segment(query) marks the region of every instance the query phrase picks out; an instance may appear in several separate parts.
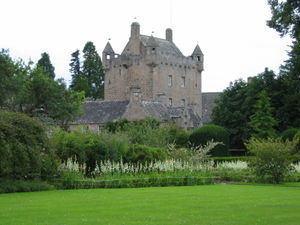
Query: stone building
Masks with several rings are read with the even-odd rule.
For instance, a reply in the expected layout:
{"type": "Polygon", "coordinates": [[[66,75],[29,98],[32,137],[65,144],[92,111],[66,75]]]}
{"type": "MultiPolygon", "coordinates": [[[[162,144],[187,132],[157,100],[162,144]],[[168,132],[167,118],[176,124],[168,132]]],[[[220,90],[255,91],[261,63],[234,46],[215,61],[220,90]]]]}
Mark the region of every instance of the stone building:
{"type": "Polygon", "coordinates": [[[110,120],[125,119],[132,121],[148,117],[153,117],[162,120],[163,122],[174,121],[178,125],[188,129],[193,129],[202,125],[202,104],[201,79],[203,68],[204,56],[198,44],[190,56],[184,56],[173,41],[173,33],[170,28],[166,29],[166,34],[165,39],[140,34],[140,26],[137,22],[131,23],[131,33],[129,40],[121,54],[116,53],[108,41],[102,53],[102,60],[105,73],[104,101],[92,102],[85,102],[84,107],[85,115],[78,120],[78,124],[88,124],[93,130],[97,130],[97,127],[110,120]]]}

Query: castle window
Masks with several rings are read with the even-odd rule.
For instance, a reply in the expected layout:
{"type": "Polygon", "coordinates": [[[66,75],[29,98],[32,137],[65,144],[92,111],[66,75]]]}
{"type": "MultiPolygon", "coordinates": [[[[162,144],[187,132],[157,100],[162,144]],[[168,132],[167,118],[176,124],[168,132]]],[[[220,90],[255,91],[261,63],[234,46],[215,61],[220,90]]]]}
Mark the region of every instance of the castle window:
{"type": "Polygon", "coordinates": [[[172,75],[169,75],[168,78],[168,87],[172,87],[172,75]]]}
{"type": "Polygon", "coordinates": [[[201,57],[199,56],[197,56],[197,60],[200,61],[201,61],[201,57]]]}
{"type": "Polygon", "coordinates": [[[110,59],[110,55],[106,55],[106,59],[110,59]]]}
{"type": "Polygon", "coordinates": [[[185,77],[181,77],[181,87],[185,87],[185,77]]]}
{"type": "Polygon", "coordinates": [[[185,99],[181,99],[181,107],[185,107],[185,103],[186,105],[185,100],[185,99]]]}
{"type": "Polygon", "coordinates": [[[151,48],[153,49],[151,51],[153,55],[155,52],[155,48],[151,48]]]}
{"type": "Polygon", "coordinates": [[[172,98],[169,98],[169,107],[172,107],[173,101],[172,103],[172,98]]]}

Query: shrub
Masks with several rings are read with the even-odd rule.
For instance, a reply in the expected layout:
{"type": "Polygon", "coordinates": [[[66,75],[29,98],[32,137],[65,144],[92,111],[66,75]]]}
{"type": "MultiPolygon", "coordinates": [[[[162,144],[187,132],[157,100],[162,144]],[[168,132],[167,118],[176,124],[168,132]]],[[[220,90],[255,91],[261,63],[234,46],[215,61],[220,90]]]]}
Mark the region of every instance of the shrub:
{"type": "Polygon", "coordinates": [[[62,162],[66,163],[71,158],[73,162],[77,162],[81,166],[85,165],[85,171],[86,175],[91,175],[95,169],[97,163],[103,160],[110,160],[115,161],[119,160],[124,156],[128,149],[129,142],[124,135],[105,132],[99,133],[81,130],[79,130],[72,132],[68,132],[61,130],[57,130],[53,133],[52,142],[54,147],[57,151],[57,153],[60,158],[62,162]]]}
{"type": "Polygon", "coordinates": [[[157,148],[143,145],[137,144],[133,144],[129,149],[124,158],[125,163],[126,162],[138,163],[144,163],[154,161],[158,161],[165,160],[166,158],[166,152],[165,150],[161,148],[157,148]]]}
{"type": "MultiPolygon", "coordinates": [[[[284,141],[286,140],[290,140],[290,141],[294,138],[298,131],[299,133],[300,131],[300,130],[296,128],[290,128],[282,132],[281,136],[284,141]]],[[[300,132],[299,135],[300,137],[300,132]]]]}
{"type": "Polygon", "coordinates": [[[0,110],[0,177],[4,177],[16,179],[42,178],[46,179],[52,177],[57,171],[57,164],[54,152],[49,146],[48,139],[44,127],[37,121],[23,114],[19,113],[8,112],[0,110]]]}
{"type": "Polygon", "coordinates": [[[278,183],[282,182],[287,173],[292,169],[291,164],[291,150],[295,147],[296,143],[295,141],[288,141],[290,140],[283,141],[279,138],[275,139],[268,138],[270,139],[251,139],[246,145],[249,151],[256,156],[249,162],[249,166],[254,172],[259,180],[268,182],[273,183],[278,183]]]}
{"type": "Polygon", "coordinates": [[[160,130],[161,135],[159,136],[163,137],[167,145],[168,144],[174,144],[178,147],[186,147],[188,146],[189,138],[189,134],[184,128],[174,125],[169,125],[165,127],[162,127],[160,130]]]}
{"type": "Polygon", "coordinates": [[[209,153],[210,155],[214,157],[219,156],[226,156],[230,153],[228,151],[229,145],[229,134],[226,129],[220,126],[214,125],[207,125],[197,129],[192,132],[189,138],[191,145],[196,146],[203,146],[207,143],[212,140],[215,142],[220,142],[224,144],[222,145],[220,144],[213,148],[209,153]]]}

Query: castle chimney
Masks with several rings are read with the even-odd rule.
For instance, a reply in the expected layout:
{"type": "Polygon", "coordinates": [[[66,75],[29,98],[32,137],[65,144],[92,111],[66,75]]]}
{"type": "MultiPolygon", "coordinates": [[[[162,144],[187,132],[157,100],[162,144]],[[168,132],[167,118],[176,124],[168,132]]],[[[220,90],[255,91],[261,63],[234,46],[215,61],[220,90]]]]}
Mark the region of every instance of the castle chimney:
{"type": "Polygon", "coordinates": [[[130,102],[134,103],[138,103],[141,102],[141,88],[139,87],[130,87],[130,102]]]}
{"type": "Polygon", "coordinates": [[[172,33],[172,29],[171,28],[167,28],[166,31],[166,40],[172,42],[173,42],[173,37],[172,39],[173,34],[172,33]]]}
{"type": "Polygon", "coordinates": [[[131,54],[136,55],[140,55],[140,26],[137,22],[133,22],[131,25],[131,29],[130,46],[130,50],[131,54]]]}

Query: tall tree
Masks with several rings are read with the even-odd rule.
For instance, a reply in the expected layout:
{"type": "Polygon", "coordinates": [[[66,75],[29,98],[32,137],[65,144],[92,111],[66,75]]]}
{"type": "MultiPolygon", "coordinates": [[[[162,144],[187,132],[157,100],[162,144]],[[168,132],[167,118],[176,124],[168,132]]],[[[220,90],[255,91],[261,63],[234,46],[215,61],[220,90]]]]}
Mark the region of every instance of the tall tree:
{"type": "Polygon", "coordinates": [[[86,93],[86,97],[90,97],[94,99],[104,98],[104,72],[103,72],[101,59],[97,52],[95,47],[93,43],[91,42],[87,42],[84,47],[83,52],[84,56],[83,54],[84,59],[82,72],[83,76],[87,79],[88,87],[88,89],[86,93]]]}
{"type": "Polygon", "coordinates": [[[252,137],[261,138],[275,137],[276,133],[275,127],[277,124],[277,122],[273,117],[272,113],[273,109],[271,106],[270,99],[267,94],[268,93],[264,90],[259,93],[257,101],[254,105],[255,110],[254,114],[250,116],[250,119],[249,124],[252,129],[251,135],[252,137]]]}
{"type": "Polygon", "coordinates": [[[282,104],[278,110],[282,117],[282,122],[280,126],[285,128],[292,127],[300,127],[300,0],[287,0],[283,1],[273,0],[269,0],[270,5],[272,13],[272,18],[268,21],[268,25],[272,28],[279,32],[281,36],[289,35],[291,37],[292,41],[291,49],[288,54],[289,58],[281,67],[279,78],[282,88],[286,91],[282,97],[282,104]]]}
{"type": "Polygon", "coordinates": [[[90,91],[87,78],[88,77],[84,76],[81,70],[80,53],[80,52],[81,51],[77,50],[71,54],[71,61],[69,65],[70,67],[70,71],[72,78],[70,89],[74,91],[84,91],[84,92],[86,96],[89,95],[90,91]]]}
{"type": "Polygon", "coordinates": [[[49,54],[45,52],[41,54],[41,58],[38,60],[37,64],[37,68],[41,70],[41,72],[49,77],[49,78],[54,79],[55,77],[55,73],[54,71],[55,69],[50,60],[49,54]]]}

